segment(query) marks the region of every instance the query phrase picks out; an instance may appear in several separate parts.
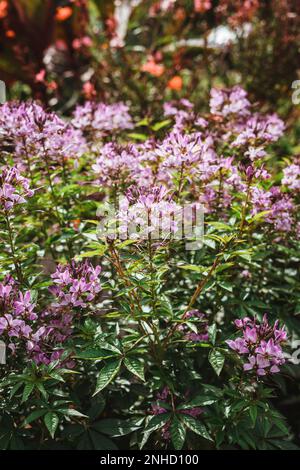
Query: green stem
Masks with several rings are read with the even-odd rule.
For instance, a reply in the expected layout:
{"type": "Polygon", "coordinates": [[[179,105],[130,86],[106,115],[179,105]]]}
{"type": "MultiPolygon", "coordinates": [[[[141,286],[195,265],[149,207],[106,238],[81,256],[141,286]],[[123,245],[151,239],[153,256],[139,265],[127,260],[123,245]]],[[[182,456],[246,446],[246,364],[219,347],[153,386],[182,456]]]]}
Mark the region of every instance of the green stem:
{"type": "Polygon", "coordinates": [[[13,234],[13,230],[10,221],[8,213],[6,211],[5,215],[5,219],[8,233],[10,247],[12,258],[14,264],[17,277],[19,282],[23,284],[23,275],[21,266],[17,257],[16,254],[15,242],[13,234]]]}

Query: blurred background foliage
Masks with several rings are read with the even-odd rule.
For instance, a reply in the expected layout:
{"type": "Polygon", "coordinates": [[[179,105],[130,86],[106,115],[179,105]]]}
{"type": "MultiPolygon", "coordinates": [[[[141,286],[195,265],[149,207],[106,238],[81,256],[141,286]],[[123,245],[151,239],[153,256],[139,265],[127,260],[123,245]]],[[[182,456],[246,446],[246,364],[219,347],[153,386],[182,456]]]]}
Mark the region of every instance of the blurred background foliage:
{"type": "Polygon", "coordinates": [[[299,77],[300,2],[296,0],[185,0],[56,0],[0,0],[0,78],[7,83],[10,98],[23,98],[32,97],[67,114],[79,100],[98,99],[109,101],[127,100],[139,111],[153,113],[163,100],[181,97],[187,97],[202,108],[207,101],[208,93],[212,85],[230,86],[239,83],[249,91],[251,98],[287,117],[294,118],[299,112],[292,104],[292,82],[299,77]]]}

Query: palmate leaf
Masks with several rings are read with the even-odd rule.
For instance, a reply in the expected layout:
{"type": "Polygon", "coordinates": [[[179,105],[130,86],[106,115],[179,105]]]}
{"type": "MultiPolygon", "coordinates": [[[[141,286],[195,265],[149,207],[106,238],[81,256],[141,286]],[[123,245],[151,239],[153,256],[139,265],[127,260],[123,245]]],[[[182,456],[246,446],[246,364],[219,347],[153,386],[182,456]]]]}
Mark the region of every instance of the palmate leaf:
{"type": "Polygon", "coordinates": [[[105,366],[101,369],[100,373],[97,379],[96,389],[93,395],[94,396],[106,387],[115,377],[118,373],[120,369],[122,361],[121,359],[111,359],[106,362],[105,366]]]}
{"type": "Polygon", "coordinates": [[[52,438],[54,438],[55,433],[59,423],[59,418],[57,414],[51,411],[44,416],[44,422],[52,438]]]}
{"type": "Polygon", "coordinates": [[[141,359],[134,357],[126,357],[124,361],[125,366],[131,373],[135,375],[143,381],[145,381],[144,372],[144,363],[141,359]]]}
{"type": "Polygon", "coordinates": [[[181,420],[176,417],[176,414],[172,420],[170,428],[171,436],[171,440],[175,450],[181,450],[184,444],[186,436],[186,429],[183,424],[181,420]]]}

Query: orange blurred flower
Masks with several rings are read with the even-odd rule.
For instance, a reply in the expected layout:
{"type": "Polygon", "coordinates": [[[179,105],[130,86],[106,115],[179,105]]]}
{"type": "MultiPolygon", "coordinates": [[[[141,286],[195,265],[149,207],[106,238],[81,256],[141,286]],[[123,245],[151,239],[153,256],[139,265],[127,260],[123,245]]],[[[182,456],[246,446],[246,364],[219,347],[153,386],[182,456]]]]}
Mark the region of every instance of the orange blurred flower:
{"type": "Polygon", "coordinates": [[[8,2],[3,0],[1,1],[0,2],[0,19],[3,18],[4,18],[7,16],[8,10],[7,12],[8,6],[8,2]]]}
{"type": "Polygon", "coordinates": [[[81,221],[80,219],[76,219],[72,220],[72,223],[74,230],[78,230],[80,225],[81,221]]]}
{"type": "Polygon", "coordinates": [[[174,16],[175,20],[180,21],[184,21],[186,17],[186,13],[184,9],[185,8],[180,7],[175,11],[174,16]]]}
{"type": "Polygon", "coordinates": [[[16,35],[15,31],[11,30],[7,30],[5,34],[6,36],[6,37],[10,38],[14,38],[16,35]]]}
{"type": "Polygon", "coordinates": [[[65,21],[66,20],[72,15],[73,11],[71,7],[58,7],[56,11],[56,19],[61,22],[65,21]]]}
{"type": "Polygon", "coordinates": [[[172,90],[179,91],[181,90],[183,85],[183,81],[181,77],[178,75],[177,75],[173,77],[168,81],[167,88],[168,88],[172,90]]]}
{"type": "Polygon", "coordinates": [[[159,77],[164,73],[165,69],[164,65],[160,64],[158,64],[152,59],[148,59],[148,61],[141,67],[141,71],[150,73],[152,75],[156,77],[159,77]]]}
{"type": "Polygon", "coordinates": [[[47,83],[47,85],[46,85],[49,90],[57,90],[58,86],[56,82],[54,81],[50,81],[52,82],[47,83]]]}

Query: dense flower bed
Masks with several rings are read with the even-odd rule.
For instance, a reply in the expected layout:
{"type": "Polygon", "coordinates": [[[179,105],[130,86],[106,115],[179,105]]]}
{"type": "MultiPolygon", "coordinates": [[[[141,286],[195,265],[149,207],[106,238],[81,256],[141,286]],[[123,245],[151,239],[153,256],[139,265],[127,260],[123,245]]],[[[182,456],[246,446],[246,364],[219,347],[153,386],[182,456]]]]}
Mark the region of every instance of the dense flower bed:
{"type": "Polygon", "coordinates": [[[1,229],[0,338],[6,347],[6,362],[0,366],[1,415],[0,448],[59,448],[63,449],[168,448],[210,449],[221,448],[263,449],[294,448],[295,436],[278,409],[274,396],[279,395],[297,369],[291,360],[291,339],[299,333],[297,276],[299,272],[299,215],[300,163],[298,159],[281,158],[280,140],[286,131],[284,122],[275,114],[266,114],[250,103],[247,93],[239,86],[229,89],[211,89],[208,114],[199,115],[191,102],[185,99],[164,103],[161,121],[137,118],[124,103],[110,104],[90,102],[78,106],[68,122],[34,102],[9,102],[0,108],[1,167],[0,174],[0,215],[1,229]],[[180,213],[185,206],[190,208],[189,223],[199,212],[204,223],[200,233],[182,231],[180,213]],[[111,219],[103,217],[107,208],[114,210],[111,219]]]}

